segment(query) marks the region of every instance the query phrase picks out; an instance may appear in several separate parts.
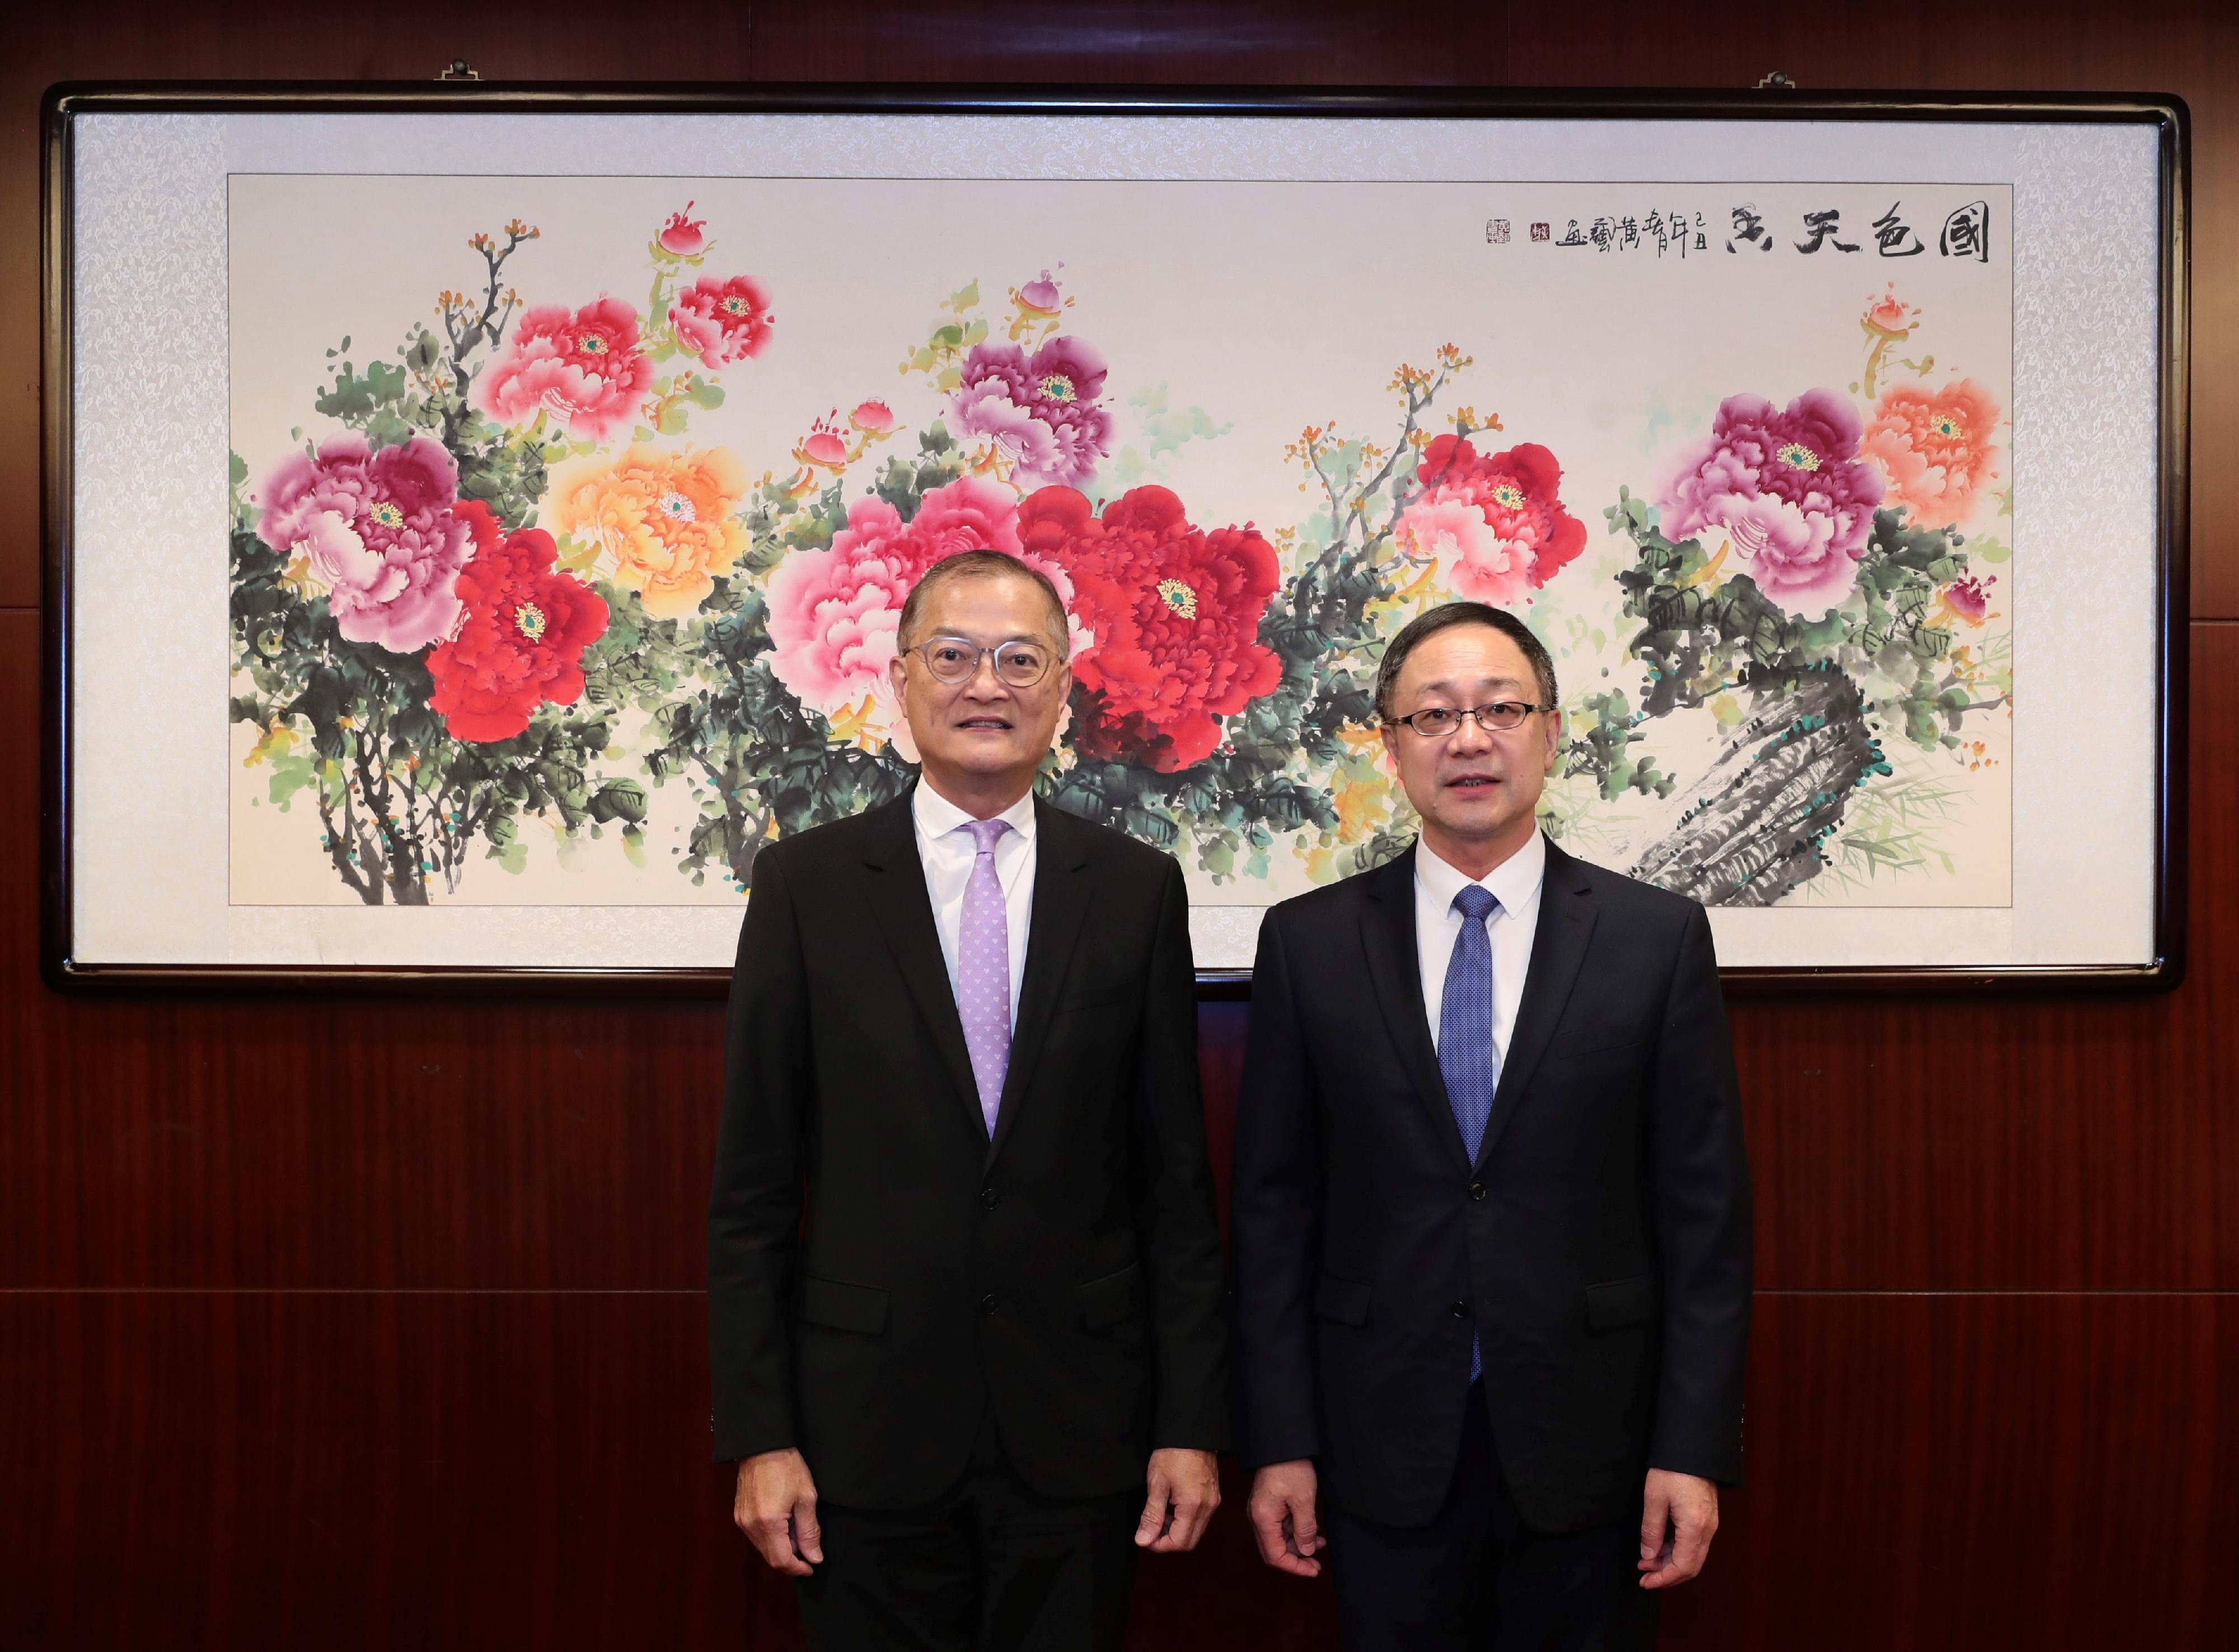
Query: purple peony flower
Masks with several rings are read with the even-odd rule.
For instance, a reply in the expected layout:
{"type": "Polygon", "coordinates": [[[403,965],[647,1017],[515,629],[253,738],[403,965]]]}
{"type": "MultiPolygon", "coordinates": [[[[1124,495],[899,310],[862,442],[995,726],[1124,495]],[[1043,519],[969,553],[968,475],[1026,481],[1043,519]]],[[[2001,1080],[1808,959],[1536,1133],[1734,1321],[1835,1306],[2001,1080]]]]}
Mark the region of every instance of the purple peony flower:
{"type": "Polygon", "coordinates": [[[375,453],[362,435],[333,436],[312,454],[296,454],[278,466],[250,501],[262,508],[257,533],[271,548],[298,559],[307,577],[327,588],[330,612],[342,637],[409,654],[448,634],[462,610],[455,581],[473,545],[468,526],[456,514],[456,462],[441,444],[424,435],[375,453]]]}
{"type": "Polygon", "coordinates": [[[1798,618],[1814,618],[1842,601],[1852,588],[1884,488],[1875,470],[1859,459],[1862,423],[1849,401],[1824,388],[1808,391],[1781,410],[1764,398],[1743,394],[1723,401],[1708,442],[1684,452],[1659,494],[1663,533],[1674,542],[1722,531],[1745,561],[1747,571],[1767,598],[1798,618]]]}
{"type": "Polygon", "coordinates": [[[1095,404],[1107,372],[1105,362],[1094,349],[1078,339],[1057,335],[1028,355],[1020,345],[981,343],[969,350],[962,368],[962,383],[951,398],[958,424],[967,435],[991,439],[1010,461],[1013,485],[1026,490],[1047,485],[1081,486],[1093,475],[1098,462],[1107,453],[1113,422],[1109,410],[1095,404]]]}

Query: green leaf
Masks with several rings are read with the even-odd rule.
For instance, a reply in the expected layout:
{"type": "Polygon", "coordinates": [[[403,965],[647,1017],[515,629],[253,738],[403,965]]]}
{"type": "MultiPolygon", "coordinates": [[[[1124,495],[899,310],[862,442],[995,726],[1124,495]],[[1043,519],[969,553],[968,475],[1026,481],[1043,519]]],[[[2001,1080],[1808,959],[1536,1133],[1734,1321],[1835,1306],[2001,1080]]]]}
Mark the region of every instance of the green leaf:
{"type": "Polygon", "coordinates": [[[725,391],[720,384],[703,379],[695,379],[688,388],[685,394],[689,400],[699,407],[711,410],[721,406],[725,399],[725,391]]]}
{"type": "Polygon", "coordinates": [[[588,799],[588,813],[592,819],[601,822],[619,819],[634,825],[645,818],[648,804],[645,789],[633,780],[615,780],[608,782],[588,799]]]}

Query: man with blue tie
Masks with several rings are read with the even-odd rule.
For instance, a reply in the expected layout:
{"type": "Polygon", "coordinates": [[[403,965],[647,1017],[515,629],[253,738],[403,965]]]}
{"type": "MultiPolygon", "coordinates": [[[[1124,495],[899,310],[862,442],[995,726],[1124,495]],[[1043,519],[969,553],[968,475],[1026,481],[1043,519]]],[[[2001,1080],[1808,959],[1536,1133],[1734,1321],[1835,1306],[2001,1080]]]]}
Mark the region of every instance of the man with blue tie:
{"type": "Polygon", "coordinates": [[[1134,1554],[1191,1549],[1219,1501],[1215,1459],[1230,1417],[1223,1264],[1196,1070],[1194,982],[1181,874],[1172,857],[1039,803],[1031,790],[1070,691],[1064,607],[1047,579],[1012,556],[973,550],[934,563],[906,599],[891,674],[922,763],[918,785],[900,799],[767,846],[757,858],[731,997],[727,1085],[709,1221],[709,1304],[716,1459],[739,1463],[734,1519],[770,1566],[794,1579],[810,1647],[822,1651],[1116,1649],[1124,1630],[1134,1554]]]}
{"type": "Polygon", "coordinates": [[[1574,859],[1540,834],[1536,806],[1561,746],[1553,661],[1526,625],[1498,608],[1457,601],[1403,627],[1382,658],[1375,690],[1383,741],[1422,826],[1414,848],[1375,870],[1271,908],[1260,929],[1231,1204],[1251,1516],[1264,1560],[1301,1576],[1331,1561],[1347,1652],[1651,1647],[1657,1592],[1699,1571],[1717,1523],[1717,1485],[1737,1482],[1751,1280],[1750,1198],[1736,1080],[1706,916],[1697,904],[1574,859]]]}

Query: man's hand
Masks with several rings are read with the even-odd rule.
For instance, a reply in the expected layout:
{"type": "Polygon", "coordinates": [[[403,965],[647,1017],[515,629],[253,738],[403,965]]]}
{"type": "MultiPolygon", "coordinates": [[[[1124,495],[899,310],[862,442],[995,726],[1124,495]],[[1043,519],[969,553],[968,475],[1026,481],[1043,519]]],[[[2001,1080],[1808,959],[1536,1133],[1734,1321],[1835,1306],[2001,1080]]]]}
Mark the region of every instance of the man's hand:
{"type": "Polygon", "coordinates": [[[748,1457],[740,1462],[734,1509],[734,1522],[772,1568],[790,1576],[806,1576],[824,1559],[816,1514],[817,1495],[811,1472],[799,1450],[787,1448],[748,1457]]]}
{"type": "Polygon", "coordinates": [[[1297,1576],[1318,1576],[1322,1564],[1315,1556],[1325,1545],[1316,1518],[1318,1476],[1312,1459],[1301,1459],[1263,1466],[1256,1474],[1247,1508],[1262,1559],[1269,1565],[1297,1576]]]}
{"type": "Polygon", "coordinates": [[[1645,1481],[1640,1549],[1641,1587],[1651,1589],[1671,1587],[1693,1578],[1702,1569],[1718,1523],[1717,1486],[1711,1482],[1694,1476],[1651,1469],[1645,1481]]]}
{"type": "Polygon", "coordinates": [[[1152,1452],[1146,1472],[1147,1495],[1134,1542],[1154,1553],[1184,1552],[1194,1548],[1220,1500],[1216,1456],[1211,1451],[1164,1447],[1152,1452]]]}

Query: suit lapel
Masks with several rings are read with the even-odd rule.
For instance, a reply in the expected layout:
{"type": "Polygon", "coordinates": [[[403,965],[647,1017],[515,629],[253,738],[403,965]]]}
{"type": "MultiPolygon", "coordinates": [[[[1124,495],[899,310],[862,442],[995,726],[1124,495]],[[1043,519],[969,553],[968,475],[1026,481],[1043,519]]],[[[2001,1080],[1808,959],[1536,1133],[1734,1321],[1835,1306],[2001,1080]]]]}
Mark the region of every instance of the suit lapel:
{"type": "Polygon", "coordinates": [[[1388,1027],[1417,1095],[1432,1116],[1432,1125],[1458,1166],[1467,1169],[1467,1155],[1443,1079],[1429,1028],[1422,990],[1415,916],[1414,849],[1363,875],[1362,938],[1370,965],[1370,977],[1388,1027]]]}
{"type": "Polygon", "coordinates": [[[1538,918],[1525,987],[1478,1157],[1480,1165],[1491,1153],[1533,1071],[1545,1052],[1576,981],[1595,922],[1596,906],[1578,862],[1551,843],[1547,846],[1538,918]]]}
{"type": "Polygon", "coordinates": [[[910,793],[874,811],[865,819],[871,829],[863,859],[874,874],[872,904],[893,956],[978,1136],[986,1130],[955,1000],[933,918],[916,838],[910,793]]]}
{"type": "Polygon", "coordinates": [[[990,1165],[1002,1149],[1020,1111],[1091,902],[1094,882],[1087,874],[1087,836],[1073,817],[1036,799],[1037,853],[1026,955],[1006,1079],[995,1130],[987,1156],[990,1165]]]}

